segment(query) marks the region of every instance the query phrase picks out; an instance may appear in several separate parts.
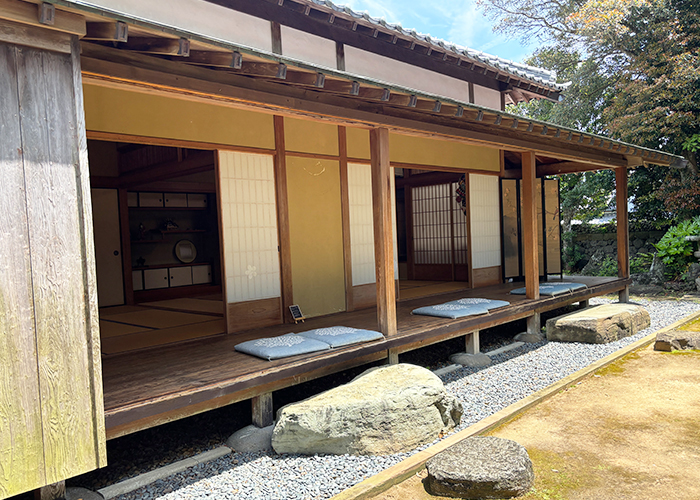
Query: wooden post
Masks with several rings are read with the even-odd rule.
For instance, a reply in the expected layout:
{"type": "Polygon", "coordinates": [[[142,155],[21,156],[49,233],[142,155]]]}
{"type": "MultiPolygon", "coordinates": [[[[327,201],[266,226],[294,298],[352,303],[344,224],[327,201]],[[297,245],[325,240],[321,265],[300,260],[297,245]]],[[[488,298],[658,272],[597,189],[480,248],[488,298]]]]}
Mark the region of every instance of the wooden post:
{"type": "Polygon", "coordinates": [[[281,274],[282,311],[284,322],[289,323],[293,322],[289,308],[293,303],[292,271],[291,256],[291,237],[289,227],[288,196],[286,166],[286,155],[284,125],[284,118],[280,116],[274,116],[275,154],[275,172],[279,244],[279,251],[281,274]]]}
{"type": "Polygon", "coordinates": [[[398,364],[399,362],[399,355],[397,350],[395,349],[390,349],[386,352],[388,352],[387,364],[393,365],[394,364],[398,364]]]}
{"type": "Polygon", "coordinates": [[[532,334],[541,335],[541,317],[540,313],[534,313],[533,316],[526,318],[527,332],[528,334],[532,334]]]}
{"type": "Polygon", "coordinates": [[[479,330],[474,330],[476,331],[470,333],[465,336],[465,352],[469,354],[478,354],[480,351],[480,334],[479,330]]]}
{"type": "Polygon", "coordinates": [[[379,331],[388,337],[397,334],[397,325],[395,295],[392,210],[391,203],[391,170],[389,156],[389,133],[387,128],[375,128],[370,131],[370,141],[372,181],[375,257],[377,296],[377,315],[379,331]]]}
{"type": "MultiPolygon", "coordinates": [[[[628,179],[626,168],[619,168],[615,170],[616,182],[616,199],[617,221],[617,245],[618,267],[618,277],[627,279],[630,275],[629,252],[628,210],[628,191],[627,187],[628,179]]],[[[625,289],[619,292],[619,302],[629,302],[629,288],[627,285],[625,289]]]]}
{"type": "Polygon", "coordinates": [[[584,309],[588,307],[589,307],[589,299],[587,299],[579,301],[578,306],[579,309],[584,309]]]}
{"type": "Polygon", "coordinates": [[[263,428],[272,425],[274,421],[273,400],[272,393],[265,393],[254,397],[251,399],[252,413],[252,422],[256,427],[263,428]]]}
{"type": "Polygon", "coordinates": [[[342,225],[343,247],[345,279],[346,311],[354,311],[354,306],[353,286],[352,277],[352,259],[351,250],[349,205],[348,166],[346,128],[342,126],[338,126],[338,132],[340,167],[341,214],[342,218],[342,225]]]}
{"type": "Polygon", "coordinates": [[[539,272],[538,239],[537,229],[535,188],[536,176],[536,160],[534,152],[523,152],[522,157],[523,205],[522,223],[524,268],[526,291],[526,297],[532,299],[539,299],[539,272]]]}
{"type": "Polygon", "coordinates": [[[42,487],[38,489],[34,490],[34,496],[35,500],[64,500],[66,497],[66,488],[65,481],[59,481],[59,482],[42,487]]]}

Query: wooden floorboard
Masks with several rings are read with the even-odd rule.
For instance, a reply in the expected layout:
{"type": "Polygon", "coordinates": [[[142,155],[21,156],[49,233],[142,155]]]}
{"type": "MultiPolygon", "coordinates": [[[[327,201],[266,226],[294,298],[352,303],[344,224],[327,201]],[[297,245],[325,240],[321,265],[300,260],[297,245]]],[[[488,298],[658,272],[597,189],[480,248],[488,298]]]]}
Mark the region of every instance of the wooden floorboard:
{"type": "Polygon", "coordinates": [[[400,302],[397,306],[398,334],[389,339],[311,354],[269,361],[236,352],[233,346],[246,340],[329,326],[340,325],[377,330],[376,310],[368,309],[316,318],[297,325],[281,325],[229,335],[225,335],[112,356],[103,359],[103,373],[106,423],[109,438],[163,423],[159,415],[174,414],[178,418],[236,401],[294,384],[358,364],[363,361],[383,358],[389,348],[401,350],[402,346],[426,345],[437,339],[444,339],[512,321],[594,296],[617,291],[630,283],[628,279],[583,277],[565,280],[585,283],[589,287],[561,296],[531,300],[519,295],[510,295],[508,291],[523,285],[519,283],[504,284],[400,302]],[[409,314],[415,308],[458,299],[465,297],[480,297],[510,301],[510,305],[485,315],[454,320],[409,314]]]}

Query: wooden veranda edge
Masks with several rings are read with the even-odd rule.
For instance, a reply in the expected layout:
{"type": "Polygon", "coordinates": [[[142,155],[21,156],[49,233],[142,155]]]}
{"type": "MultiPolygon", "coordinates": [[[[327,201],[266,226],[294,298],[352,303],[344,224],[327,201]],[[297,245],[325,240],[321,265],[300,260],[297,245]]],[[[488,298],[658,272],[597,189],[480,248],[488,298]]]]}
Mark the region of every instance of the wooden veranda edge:
{"type": "Polygon", "coordinates": [[[570,375],[476,423],[463,430],[448,437],[440,442],[373,476],[332,497],[331,500],[363,500],[371,498],[387,490],[391,487],[407,479],[424,468],[427,461],[434,456],[466,438],[482,434],[498,426],[507,422],[528,409],[548,399],[568,387],[635,351],[651,344],[659,333],[669,331],[687,322],[700,317],[700,311],[680,319],[672,324],[662,328],[570,375]]]}

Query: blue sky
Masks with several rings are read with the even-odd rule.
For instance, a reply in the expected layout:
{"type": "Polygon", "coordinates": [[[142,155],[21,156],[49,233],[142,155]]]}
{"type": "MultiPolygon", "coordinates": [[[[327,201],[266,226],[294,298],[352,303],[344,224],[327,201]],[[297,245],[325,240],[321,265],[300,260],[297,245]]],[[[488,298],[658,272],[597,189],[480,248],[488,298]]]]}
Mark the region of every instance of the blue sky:
{"type": "Polygon", "coordinates": [[[520,62],[534,51],[535,45],[523,46],[520,40],[508,39],[502,35],[493,33],[492,24],[477,6],[475,0],[435,0],[431,1],[409,0],[334,0],[336,4],[346,5],[357,11],[367,11],[372,17],[383,17],[387,22],[400,24],[403,28],[411,29],[463,46],[515,61],[520,62]]]}

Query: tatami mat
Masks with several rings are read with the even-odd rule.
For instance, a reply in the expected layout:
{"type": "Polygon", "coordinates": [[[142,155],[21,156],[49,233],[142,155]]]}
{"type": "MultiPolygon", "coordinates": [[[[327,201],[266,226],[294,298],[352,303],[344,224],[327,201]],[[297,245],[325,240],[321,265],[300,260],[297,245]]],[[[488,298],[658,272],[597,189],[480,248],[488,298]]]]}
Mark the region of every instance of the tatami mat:
{"type": "Polygon", "coordinates": [[[175,299],[143,303],[142,305],[144,306],[172,310],[186,312],[190,312],[210,314],[223,315],[223,304],[221,300],[218,301],[206,299],[192,298],[180,298],[175,299]]]}
{"type": "Polygon", "coordinates": [[[135,333],[152,331],[152,329],[110,321],[105,319],[100,319],[100,336],[102,339],[124,335],[134,334],[135,333]]]}
{"type": "Polygon", "coordinates": [[[117,337],[103,338],[102,343],[102,352],[106,354],[113,354],[171,343],[184,341],[219,334],[224,333],[226,329],[224,319],[218,319],[213,321],[207,321],[194,324],[141,332],[128,335],[122,335],[117,337]]]}
{"type": "Polygon", "coordinates": [[[204,322],[212,320],[211,316],[200,314],[196,314],[150,308],[143,308],[139,311],[110,315],[108,320],[138,326],[154,328],[168,328],[204,322]]]}
{"type": "Polygon", "coordinates": [[[116,306],[100,308],[99,313],[101,318],[104,318],[112,316],[126,313],[142,311],[147,310],[146,308],[140,306],[130,305],[122,305],[120,306],[116,306]]]}

